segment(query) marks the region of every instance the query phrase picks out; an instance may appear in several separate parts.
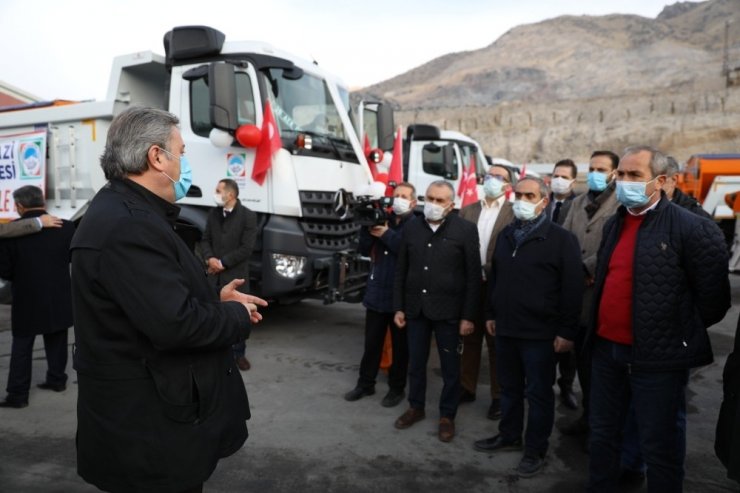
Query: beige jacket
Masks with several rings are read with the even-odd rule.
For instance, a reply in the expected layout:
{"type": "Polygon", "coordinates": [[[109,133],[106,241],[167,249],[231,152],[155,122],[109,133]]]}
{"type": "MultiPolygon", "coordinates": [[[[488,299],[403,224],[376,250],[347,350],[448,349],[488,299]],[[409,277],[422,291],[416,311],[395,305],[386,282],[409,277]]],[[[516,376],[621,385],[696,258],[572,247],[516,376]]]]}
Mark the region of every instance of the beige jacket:
{"type": "MultiPolygon", "coordinates": [[[[514,216],[511,202],[505,200],[497,217],[493,227],[489,243],[487,248],[484,269],[485,274],[488,279],[491,267],[491,261],[495,247],[497,237],[504,228],[514,220],[514,216]]],[[[481,202],[478,201],[461,209],[459,214],[464,219],[477,225],[482,208],[481,202]]]]}

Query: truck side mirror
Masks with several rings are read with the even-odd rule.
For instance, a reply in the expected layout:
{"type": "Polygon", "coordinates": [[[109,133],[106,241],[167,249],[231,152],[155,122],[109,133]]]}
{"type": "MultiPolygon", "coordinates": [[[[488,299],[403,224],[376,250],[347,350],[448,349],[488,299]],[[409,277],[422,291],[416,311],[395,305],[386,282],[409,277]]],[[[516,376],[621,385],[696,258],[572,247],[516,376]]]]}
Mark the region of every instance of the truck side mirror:
{"type": "Polygon", "coordinates": [[[236,100],[237,102],[235,74],[233,65],[229,63],[210,63],[208,73],[210,103],[209,114],[212,126],[219,129],[231,132],[235,131],[238,126],[236,100]]]}
{"type": "Polygon", "coordinates": [[[394,143],[394,133],[395,129],[394,118],[394,113],[392,108],[389,104],[379,103],[377,110],[377,125],[378,147],[383,150],[388,151],[392,150],[394,143]]]}
{"type": "Polygon", "coordinates": [[[457,161],[455,157],[455,149],[453,145],[446,145],[442,147],[443,155],[443,160],[445,172],[445,178],[452,180],[457,180],[458,176],[457,161]]]}

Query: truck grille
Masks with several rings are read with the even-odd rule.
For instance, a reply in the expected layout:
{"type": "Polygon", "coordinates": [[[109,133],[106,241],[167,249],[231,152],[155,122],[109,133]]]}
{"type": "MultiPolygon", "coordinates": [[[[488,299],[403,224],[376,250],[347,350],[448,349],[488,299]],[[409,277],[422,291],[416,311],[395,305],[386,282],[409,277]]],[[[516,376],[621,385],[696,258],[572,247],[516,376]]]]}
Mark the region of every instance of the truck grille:
{"type": "Polygon", "coordinates": [[[350,219],[340,219],[339,215],[334,209],[335,192],[311,191],[300,191],[300,197],[303,217],[299,221],[304,231],[308,248],[312,248],[334,251],[347,250],[355,247],[358,233],[360,226],[350,219]]]}

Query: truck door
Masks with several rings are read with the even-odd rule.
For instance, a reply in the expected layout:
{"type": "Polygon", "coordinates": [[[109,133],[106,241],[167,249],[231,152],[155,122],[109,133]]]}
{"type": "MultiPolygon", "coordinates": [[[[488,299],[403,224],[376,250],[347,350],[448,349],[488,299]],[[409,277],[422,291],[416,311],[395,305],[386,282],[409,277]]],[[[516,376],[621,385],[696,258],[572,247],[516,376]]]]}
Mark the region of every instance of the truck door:
{"type": "Polygon", "coordinates": [[[409,180],[417,189],[419,195],[423,196],[429,184],[437,180],[445,180],[451,183],[455,189],[461,176],[461,158],[458,146],[454,143],[443,141],[412,141],[409,153],[409,180]]]}

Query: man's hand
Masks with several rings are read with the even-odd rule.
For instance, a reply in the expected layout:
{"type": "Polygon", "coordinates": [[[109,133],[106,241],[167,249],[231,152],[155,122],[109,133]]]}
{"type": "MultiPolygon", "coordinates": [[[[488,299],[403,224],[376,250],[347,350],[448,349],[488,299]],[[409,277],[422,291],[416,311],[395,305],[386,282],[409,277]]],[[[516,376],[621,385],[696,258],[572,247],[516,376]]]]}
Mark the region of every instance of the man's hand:
{"type": "Polygon", "coordinates": [[[486,323],[486,330],[490,336],[494,336],[496,335],[496,331],[495,320],[487,320],[486,323]]]}
{"type": "Polygon", "coordinates": [[[466,320],[460,320],[459,327],[459,332],[461,336],[466,336],[472,334],[474,330],[474,323],[470,321],[466,320]]]}
{"type": "Polygon", "coordinates": [[[258,311],[259,306],[265,307],[269,304],[264,300],[255,296],[242,293],[237,290],[237,288],[245,283],[245,279],[235,279],[222,288],[220,294],[220,298],[222,302],[229,301],[235,301],[240,303],[248,309],[251,323],[255,324],[261,321],[263,317],[258,311]]]}
{"type": "Polygon", "coordinates": [[[593,276],[587,275],[585,277],[585,285],[586,287],[590,287],[594,285],[595,283],[595,279],[593,276]]]}
{"type": "Polygon", "coordinates": [[[377,225],[370,228],[369,231],[371,235],[377,238],[380,238],[388,229],[387,223],[382,224],[384,225],[377,225]]]}
{"type": "Polygon", "coordinates": [[[397,311],[394,316],[394,322],[400,329],[404,328],[406,324],[405,313],[402,311],[397,311]]]}
{"type": "Polygon", "coordinates": [[[60,228],[62,225],[62,219],[58,218],[58,217],[47,214],[42,214],[40,218],[43,228],[60,228]]]}
{"type": "Polygon", "coordinates": [[[557,353],[564,353],[568,352],[572,350],[574,346],[574,342],[563,338],[557,335],[554,341],[554,351],[557,353]]]}
{"type": "Polygon", "coordinates": [[[214,257],[210,257],[207,261],[207,274],[216,274],[221,272],[225,270],[220,260],[214,257]]]}

